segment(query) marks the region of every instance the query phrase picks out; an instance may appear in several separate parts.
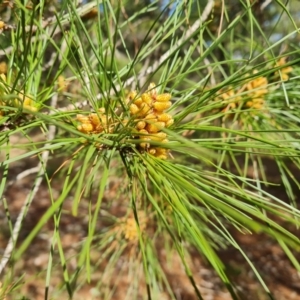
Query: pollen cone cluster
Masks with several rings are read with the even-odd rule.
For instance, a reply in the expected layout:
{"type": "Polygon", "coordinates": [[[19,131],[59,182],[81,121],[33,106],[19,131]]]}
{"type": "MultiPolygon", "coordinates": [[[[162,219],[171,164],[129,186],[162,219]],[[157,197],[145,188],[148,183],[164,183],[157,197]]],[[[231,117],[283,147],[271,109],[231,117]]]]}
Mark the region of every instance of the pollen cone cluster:
{"type": "MultiPolygon", "coordinates": [[[[280,75],[281,73],[281,77],[282,81],[287,81],[289,79],[289,75],[287,75],[293,71],[293,68],[291,66],[287,66],[280,69],[280,74],[279,73],[277,70],[275,73],[276,77],[280,77],[280,75]]],[[[276,67],[284,66],[286,63],[286,61],[287,57],[281,57],[276,64],[276,67]]]]}
{"type": "Polygon", "coordinates": [[[20,94],[18,95],[21,100],[15,100],[15,106],[18,107],[22,107],[30,111],[34,112],[38,111],[38,108],[36,103],[31,97],[27,96],[22,93],[18,93],[20,94]]]}
{"type": "Polygon", "coordinates": [[[227,106],[224,107],[226,108],[222,108],[222,111],[226,111],[240,107],[241,108],[247,108],[260,109],[264,108],[265,104],[265,100],[264,99],[265,95],[269,92],[268,87],[268,81],[266,77],[258,77],[248,82],[241,87],[234,89],[233,87],[229,87],[226,91],[222,90],[219,94],[217,99],[227,106]]]}
{"type": "Polygon", "coordinates": [[[222,91],[218,97],[218,100],[222,101],[222,103],[226,104],[226,107],[221,111],[226,111],[232,109],[234,109],[238,107],[241,100],[242,100],[241,96],[236,95],[236,94],[232,87],[230,87],[227,91],[223,92],[222,91]]]}
{"type": "Polygon", "coordinates": [[[248,100],[245,104],[246,107],[250,108],[259,109],[263,108],[263,107],[265,103],[264,97],[268,92],[268,81],[266,77],[259,77],[257,78],[252,80],[246,84],[246,91],[248,91],[247,96],[251,100],[248,100]]]}
{"type": "Polygon", "coordinates": [[[0,64],[0,74],[6,74],[8,70],[8,67],[6,62],[2,61],[0,64]]]}
{"type": "Polygon", "coordinates": [[[77,114],[76,120],[81,124],[77,126],[77,130],[78,130],[83,133],[90,134],[88,133],[93,133],[95,134],[104,132],[107,133],[111,133],[113,130],[113,126],[111,117],[107,114],[106,113],[104,108],[100,108],[97,113],[91,113],[88,115],[77,114]]]}
{"type": "MultiPolygon", "coordinates": [[[[139,234],[137,228],[137,224],[135,219],[133,215],[131,215],[121,221],[122,222],[121,229],[124,235],[125,239],[131,242],[137,242],[139,237],[139,234]]],[[[139,226],[141,234],[145,231],[147,224],[148,219],[143,211],[139,211],[138,214],[139,226]]]]}
{"type": "Polygon", "coordinates": [[[171,115],[164,112],[173,104],[170,102],[171,94],[167,93],[158,94],[154,83],[150,83],[147,91],[138,97],[136,91],[129,92],[128,99],[130,103],[130,113],[135,119],[135,127],[138,132],[138,138],[143,141],[139,144],[140,148],[152,155],[161,159],[167,159],[169,150],[163,147],[152,146],[151,141],[166,143],[168,142],[167,135],[162,129],[171,126],[174,121],[171,115]]]}
{"type": "MultiPolygon", "coordinates": [[[[26,109],[32,112],[34,112],[38,111],[38,104],[33,100],[31,96],[27,95],[25,95],[23,91],[19,92],[18,94],[18,98],[11,100],[10,100],[5,103],[1,98],[4,98],[7,94],[7,86],[6,82],[7,82],[5,74],[0,74],[0,106],[6,106],[21,107],[26,109]]],[[[0,117],[4,115],[4,111],[0,108],[0,117]]]]}

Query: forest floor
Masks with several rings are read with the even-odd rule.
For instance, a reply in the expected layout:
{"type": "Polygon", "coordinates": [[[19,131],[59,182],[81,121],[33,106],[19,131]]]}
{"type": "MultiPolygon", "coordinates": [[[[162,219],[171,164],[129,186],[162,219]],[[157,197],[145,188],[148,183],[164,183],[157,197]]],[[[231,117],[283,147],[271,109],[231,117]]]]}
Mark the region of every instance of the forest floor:
{"type": "MultiPolygon", "coordinates": [[[[279,245],[269,237],[261,234],[245,234],[233,229],[231,233],[262,276],[274,299],[279,300],[285,300],[300,299],[300,277],[279,245]]],[[[21,259],[13,265],[9,264],[9,268],[13,267],[15,274],[23,274],[20,287],[17,292],[7,295],[7,300],[22,299],[39,300],[45,299],[45,279],[49,256],[49,250],[54,226],[53,221],[49,221],[32,243],[21,259]]],[[[269,299],[248,263],[238,250],[232,247],[218,252],[237,289],[242,300],[260,300],[269,299]]],[[[76,260],[72,258],[76,255],[77,247],[84,239],[87,233],[88,216],[88,204],[82,203],[78,216],[74,217],[71,213],[72,200],[70,197],[64,204],[60,225],[60,236],[65,255],[68,259],[69,273],[76,270],[76,260]]],[[[202,257],[191,249],[192,269],[196,283],[205,300],[231,300],[230,295],[214,271],[202,257]]],[[[190,300],[197,299],[192,286],[184,271],[179,256],[175,254],[166,262],[164,249],[158,245],[157,253],[163,269],[178,300],[190,300]]],[[[48,186],[43,182],[31,206],[23,223],[19,238],[19,244],[37,223],[50,204],[48,186]]],[[[10,215],[14,223],[27,196],[32,186],[34,175],[16,182],[7,189],[5,196],[8,203],[10,215]]],[[[123,300],[132,279],[128,273],[129,253],[125,252],[118,261],[115,273],[118,278],[117,284],[109,281],[103,285],[109,292],[114,284],[115,291],[112,299],[123,300]]],[[[100,279],[106,281],[101,275],[106,266],[102,264],[93,275],[90,283],[84,283],[79,287],[74,296],[75,300],[104,299],[97,294],[95,287],[100,279]]],[[[54,269],[49,289],[50,299],[68,299],[67,293],[56,293],[63,281],[62,274],[58,253],[54,258],[54,269]]],[[[278,173],[274,167],[273,163],[269,161],[265,169],[273,176],[272,181],[277,183],[268,191],[283,200],[288,201],[278,173]]],[[[9,238],[9,231],[3,207],[0,207],[0,257],[2,256],[9,238]]],[[[15,162],[8,178],[12,179],[23,170],[35,166],[37,161],[34,159],[30,159],[25,162],[15,162]]],[[[106,200],[115,199],[121,180],[117,178],[110,182],[110,187],[105,194],[106,200]]],[[[62,185],[59,180],[52,180],[54,197],[58,195],[62,185]]],[[[141,296],[147,292],[142,282],[137,291],[141,296]]],[[[94,264],[101,254],[96,252],[91,254],[91,260],[94,264]]],[[[113,206],[114,215],[122,214],[122,211],[118,212],[119,206],[113,206]]],[[[167,295],[161,294],[158,299],[169,299],[167,295]]],[[[300,262],[300,255],[295,252],[296,257],[300,262]]],[[[294,229],[294,234],[299,235],[296,231],[294,229]]],[[[298,199],[300,204],[300,193],[298,199]]]]}

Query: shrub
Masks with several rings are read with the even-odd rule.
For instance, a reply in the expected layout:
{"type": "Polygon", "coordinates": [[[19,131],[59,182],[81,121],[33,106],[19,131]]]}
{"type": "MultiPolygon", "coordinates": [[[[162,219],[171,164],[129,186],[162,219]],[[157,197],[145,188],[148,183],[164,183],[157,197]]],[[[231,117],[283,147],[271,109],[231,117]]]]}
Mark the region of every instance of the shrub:
{"type": "Polygon", "coordinates": [[[226,288],[233,299],[259,296],[235,279],[229,266],[220,258],[226,249],[235,249],[247,262],[265,294],[271,297],[276,291],[268,288],[261,270],[254,265],[236,236],[254,236],[275,241],[289,259],[295,270],[300,270],[294,251],[299,250],[299,239],[295,232],[300,223],[297,199],[299,163],[299,122],[297,82],[298,77],[296,35],[299,30],[294,19],[292,8],[278,1],[274,3],[255,1],[169,1],[136,1],[135,5],[128,1],[93,1],[76,3],[70,0],[6,2],[2,4],[0,86],[0,141],[2,178],[0,188],[3,216],[1,236],[6,242],[0,266],[2,277],[1,298],[34,297],[44,294],[43,299],[82,298],[86,287],[90,287],[89,297],[96,299],[205,299],[207,291],[202,287],[198,268],[212,268],[219,278],[214,289],[219,296],[226,288]],[[184,272],[192,290],[177,282],[184,272]],[[287,196],[275,195],[270,190],[277,184],[287,196]],[[29,272],[28,263],[36,265],[33,273],[29,272]],[[27,291],[32,284],[38,290],[34,293],[27,291]],[[268,169],[275,166],[276,179],[268,169]],[[281,20],[290,25],[281,29],[281,20]]]}

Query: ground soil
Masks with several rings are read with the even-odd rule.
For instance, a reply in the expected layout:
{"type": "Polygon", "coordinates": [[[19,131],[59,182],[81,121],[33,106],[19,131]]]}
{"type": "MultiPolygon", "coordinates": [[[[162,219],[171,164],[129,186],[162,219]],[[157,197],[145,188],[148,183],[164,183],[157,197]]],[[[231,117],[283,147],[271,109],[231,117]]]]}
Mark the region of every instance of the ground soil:
{"type": "MultiPolygon", "coordinates": [[[[244,234],[233,229],[232,234],[251,261],[259,271],[272,294],[274,299],[281,300],[300,299],[300,277],[279,245],[273,239],[261,234],[244,234]]],[[[14,274],[13,281],[20,279],[20,286],[14,291],[7,295],[7,299],[19,299],[23,297],[36,300],[45,299],[45,279],[49,256],[50,243],[54,226],[53,221],[49,221],[43,228],[20,260],[15,263],[9,264],[7,270],[13,270],[14,274]]],[[[124,251],[111,275],[108,279],[102,276],[107,264],[105,260],[93,274],[90,283],[86,283],[85,279],[79,278],[78,287],[73,299],[104,299],[95,288],[101,279],[106,295],[114,288],[112,299],[117,300],[123,300],[134,277],[138,277],[139,281],[137,287],[138,299],[145,299],[146,291],[145,283],[142,278],[142,269],[140,265],[135,269],[135,273],[130,275],[130,261],[133,252],[138,256],[136,250],[124,251]]],[[[250,266],[238,250],[232,247],[218,252],[229,274],[241,299],[246,300],[256,299],[260,300],[269,299],[250,266]]],[[[68,262],[68,271],[71,273],[76,271],[76,250],[87,234],[88,214],[88,204],[83,202],[78,215],[75,217],[70,213],[73,199],[65,200],[60,226],[60,235],[63,249],[68,262]]],[[[232,299],[228,291],[214,271],[208,264],[192,247],[190,253],[191,268],[196,284],[205,300],[226,300],[232,299]]],[[[190,300],[197,299],[192,285],[185,273],[179,257],[175,251],[170,259],[167,255],[163,247],[158,244],[157,248],[158,258],[177,300],[190,300]]],[[[45,182],[40,188],[30,207],[22,227],[19,238],[19,243],[23,241],[37,223],[50,204],[48,188],[45,182]]],[[[15,183],[7,188],[5,195],[9,208],[10,218],[15,221],[34,180],[34,175],[15,183]]],[[[57,252],[54,256],[54,268],[49,289],[49,299],[68,299],[66,292],[58,293],[63,281],[62,268],[55,260],[59,261],[57,252]]],[[[9,231],[3,206],[0,208],[0,258],[6,246],[9,238],[9,231]]],[[[270,188],[270,192],[283,200],[288,201],[287,197],[279,176],[273,168],[274,164],[266,162],[270,166],[268,170],[278,185],[270,188]]],[[[12,179],[23,170],[35,166],[36,162],[33,158],[25,163],[16,163],[10,173],[8,179],[12,179]]],[[[119,177],[110,182],[110,189],[106,191],[105,197],[109,199],[121,197],[117,192],[119,185],[123,182],[119,177]]],[[[61,189],[59,180],[52,182],[53,193],[55,198],[61,189]]],[[[101,254],[95,250],[91,252],[91,260],[95,265],[101,254]]],[[[111,207],[112,212],[116,215],[123,215],[122,206],[111,207]]],[[[153,296],[153,299],[169,299],[167,293],[153,296]]],[[[99,222],[99,228],[106,224],[99,222]]],[[[294,254],[300,260],[299,252],[294,254]]],[[[294,234],[300,234],[293,228],[294,234]]],[[[300,196],[296,201],[300,202],[300,196]]]]}

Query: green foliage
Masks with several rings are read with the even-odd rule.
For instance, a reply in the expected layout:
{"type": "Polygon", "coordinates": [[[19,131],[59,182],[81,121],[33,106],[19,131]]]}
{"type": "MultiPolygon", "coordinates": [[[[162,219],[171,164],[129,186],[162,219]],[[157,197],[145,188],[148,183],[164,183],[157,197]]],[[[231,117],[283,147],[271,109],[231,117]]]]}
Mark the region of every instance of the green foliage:
{"type": "MultiPolygon", "coordinates": [[[[233,299],[242,299],[227,267],[219,256],[220,251],[229,247],[237,249],[248,263],[267,296],[272,294],[260,273],[234,237],[234,232],[264,235],[276,240],[299,273],[300,266],[293,252],[300,250],[300,240],[294,233],[300,225],[300,215],[297,199],[300,184],[296,174],[300,171],[299,148],[299,95],[296,84],[299,74],[298,36],[299,26],[294,12],[298,8],[276,0],[264,8],[260,1],[169,1],[135,1],[92,1],[77,5],[73,0],[45,1],[15,1],[12,7],[1,7],[5,25],[2,30],[0,58],[8,65],[0,84],[0,166],[3,173],[0,184],[0,198],[6,213],[6,223],[0,225],[8,228],[12,249],[6,248],[0,266],[6,287],[15,282],[20,273],[15,267],[24,257],[41,232],[47,230],[49,222],[53,222],[48,249],[48,263],[39,276],[45,280],[45,287],[53,286],[53,278],[61,275],[61,283],[50,291],[46,288],[45,299],[76,298],[82,286],[91,282],[96,299],[115,299],[123,276],[130,278],[123,299],[178,299],[162,260],[162,248],[167,261],[176,256],[180,259],[181,265],[194,290],[195,299],[204,299],[192,264],[194,252],[214,269],[233,299]],[[171,93],[172,107],[167,111],[174,117],[174,124],[158,129],[167,135],[166,142],[143,136],[137,127],[137,122],[146,120],[148,113],[132,113],[131,107],[143,93],[152,93],[154,81],[158,94],[171,93]],[[33,174],[33,179],[17,221],[13,223],[10,216],[11,204],[7,191],[14,183],[33,174]],[[71,217],[84,223],[84,237],[75,246],[71,255],[64,246],[64,219],[71,217]],[[36,205],[39,189],[47,190],[49,204],[25,237],[19,238],[20,232],[28,220],[28,210],[36,205]],[[269,189],[277,184],[269,174],[267,161],[278,170],[278,176],[289,201],[272,194],[269,189]],[[30,161],[34,156],[36,166],[27,167],[16,173],[17,164],[30,161]],[[149,149],[166,149],[167,160],[154,155],[149,149]],[[92,115],[101,126],[101,130],[90,127],[92,115]],[[130,91],[136,91],[136,95],[130,99],[130,91]],[[85,119],[90,129],[84,129],[85,119]],[[126,267],[119,266],[126,259],[126,267]]],[[[10,288],[2,290],[13,297],[23,294],[10,288]]],[[[151,106],[151,113],[162,113],[151,106]]]]}

